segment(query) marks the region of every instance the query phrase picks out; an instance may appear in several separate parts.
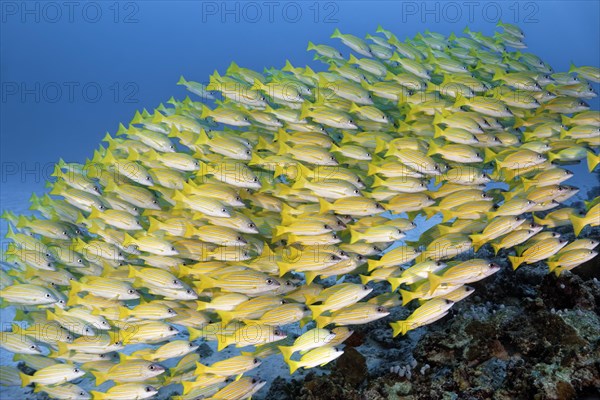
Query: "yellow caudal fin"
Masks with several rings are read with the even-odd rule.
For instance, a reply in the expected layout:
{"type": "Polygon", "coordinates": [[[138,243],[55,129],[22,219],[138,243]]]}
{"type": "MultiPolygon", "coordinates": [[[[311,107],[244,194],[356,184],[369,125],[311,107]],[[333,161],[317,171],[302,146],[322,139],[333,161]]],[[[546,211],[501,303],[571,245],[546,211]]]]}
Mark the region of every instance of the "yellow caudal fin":
{"type": "Polygon", "coordinates": [[[110,398],[108,394],[102,392],[94,391],[90,391],[91,397],[92,395],[92,400],[107,400],[110,398]]]}
{"type": "Polygon", "coordinates": [[[391,287],[391,292],[395,292],[396,290],[400,285],[403,282],[401,278],[397,277],[388,277],[387,280],[390,283],[391,287]]]}
{"type": "Polygon", "coordinates": [[[350,243],[351,244],[353,244],[361,240],[362,238],[362,233],[351,228],[349,228],[351,236],[350,243]]]}
{"type": "Polygon", "coordinates": [[[596,154],[591,151],[587,151],[587,161],[588,167],[590,172],[592,172],[600,162],[600,154],[596,154]]]}
{"type": "Polygon", "coordinates": [[[508,256],[509,259],[512,265],[513,270],[515,270],[524,262],[525,258],[525,257],[512,256],[508,256]]]}
{"type": "Polygon", "coordinates": [[[330,324],[332,320],[332,317],[328,316],[320,316],[312,319],[316,322],[317,327],[321,329],[330,324]]]}
{"type": "Polygon", "coordinates": [[[217,335],[217,339],[218,345],[217,350],[220,351],[224,350],[225,348],[234,343],[235,343],[235,335],[231,335],[219,334],[217,335]]]}
{"type": "Polygon", "coordinates": [[[402,298],[402,304],[403,306],[409,303],[414,299],[418,297],[418,295],[417,293],[402,289],[399,290],[402,298]]]}
{"type": "Polygon", "coordinates": [[[290,369],[290,375],[292,374],[301,366],[299,361],[289,360],[287,360],[287,363],[290,369]]]}
{"type": "Polygon", "coordinates": [[[474,234],[469,236],[472,242],[473,246],[475,252],[477,252],[479,248],[480,248],[487,242],[483,235],[481,234],[474,234]]]}
{"type": "Polygon", "coordinates": [[[553,271],[558,278],[562,272],[568,268],[562,267],[556,267],[553,271]]]}
{"type": "Polygon", "coordinates": [[[292,355],[294,352],[294,347],[292,346],[278,346],[278,348],[282,354],[283,357],[285,362],[287,363],[290,359],[292,355]]]}
{"type": "Polygon", "coordinates": [[[391,322],[390,325],[392,327],[393,331],[393,337],[395,337],[399,335],[400,334],[404,335],[409,329],[408,330],[409,324],[405,321],[399,321],[395,322],[391,322]]]}
{"type": "Polygon", "coordinates": [[[370,272],[375,269],[381,265],[380,260],[368,260],[368,272],[370,272]]]}
{"type": "Polygon", "coordinates": [[[329,203],[325,200],[321,198],[319,198],[320,212],[322,214],[326,213],[333,210],[333,204],[331,203],[329,203]]]}
{"type": "Polygon", "coordinates": [[[317,271],[308,271],[304,273],[306,282],[306,284],[310,284],[319,276],[319,272],[317,271]]]}
{"type": "Polygon", "coordinates": [[[190,341],[193,341],[199,338],[203,335],[203,331],[192,327],[187,327],[188,332],[190,341]]]}
{"type": "Polygon", "coordinates": [[[69,350],[66,343],[58,341],[57,344],[58,349],[57,350],[58,355],[61,355],[69,353],[69,350]]]}
{"type": "Polygon", "coordinates": [[[235,314],[234,311],[231,311],[217,310],[217,313],[221,319],[221,322],[224,324],[222,325],[226,325],[235,318],[235,314]]]}
{"type": "Polygon", "coordinates": [[[501,245],[498,243],[491,243],[491,245],[493,248],[496,256],[498,253],[501,249],[501,245]]]}
{"type": "Polygon", "coordinates": [[[430,286],[429,294],[433,294],[434,292],[439,286],[442,282],[442,278],[439,276],[429,271],[428,275],[428,279],[430,286]]]}
{"type": "Polygon", "coordinates": [[[549,272],[553,272],[556,268],[560,266],[560,263],[557,261],[547,261],[546,264],[548,265],[549,271],[549,272]]]}
{"type": "Polygon", "coordinates": [[[325,312],[325,306],[323,305],[310,305],[308,306],[311,311],[312,315],[312,319],[314,320],[318,317],[324,312],[325,312]]]}
{"type": "Polygon", "coordinates": [[[569,218],[572,224],[574,232],[575,235],[578,236],[588,223],[585,217],[581,217],[576,215],[569,215],[569,218]]]}
{"type": "Polygon", "coordinates": [[[90,371],[94,377],[96,381],[96,386],[100,386],[103,383],[110,379],[108,374],[104,372],[100,371],[90,371]]]}
{"type": "Polygon", "coordinates": [[[209,367],[198,362],[196,362],[195,376],[196,375],[204,375],[210,372],[208,372],[209,367]]]}
{"type": "Polygon", "coordinates": [[[369,283],[372,279],[371,276],[359,274],[360,279],[362,284],[364,285],[369,283]]]}
{"type": "Polygon", "coordinates": [[[21,382],[22,387],[24,387],[32,383],[32,379],[33,377],[29,375],[27,375],[21,372],[19,372],[19,375],[21,379],[22,384],[21,382]]]}

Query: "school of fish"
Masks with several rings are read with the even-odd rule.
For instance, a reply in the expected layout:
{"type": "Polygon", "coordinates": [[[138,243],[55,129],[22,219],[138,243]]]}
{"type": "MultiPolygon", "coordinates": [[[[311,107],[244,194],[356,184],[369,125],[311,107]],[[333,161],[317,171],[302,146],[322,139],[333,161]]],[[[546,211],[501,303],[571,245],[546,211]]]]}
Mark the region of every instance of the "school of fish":
{"type": "Polygon", "coordinates": [[[364,39],[335,30],[331,38],[339,47],[309,42],[308,48],[327,67],[321,72],[291,64],[258,72],[232,64],[223,75],[215,72],[206,85],[180,78],[192,97],[172,99],[152,112],[138,112],[127,126],[123,125],[84,163],[58,162],[49,194],[31,197],[32,217],[5,212],[10,242],[1,276],[2,305],[17,308],[11,332],[2,332],[0,347],[35,371],[31,376],[9,366],[1,366],[1,385],[29,385],[55,399],[144,399],[154,397],[164,385],[180,385],[178,399],[246,399],[266,384],[256,369],[267,357],[283,357],[291,372],[327,364],[344,353],[340,346],[353,332],[351,327],[384,318],[396,307],[409,307],[413,314],[404,320],[390,322],[390,335],[397,336],[445,317],[453,305],[473,293],[472,283],[496,273],[502,266],[479,256],[478,250],[488,245],[516,269],[542,261],[556,276],[597,256],[598,240],[579,238],[569,243],[552,229],[571,225],[576,237],[588,226],[600,225],[600,198],[592,199],[584,210],[562,205],[579,191],[565,182],[574,175],[562,165],[585,162],[593,174],[599,162],[600,114],[585,102],[597,95],[589,82],[600,82],[599,67],[573,66],[566,72],[556,72],[540,58],[524,51],[524,33],[515,25],[503,24],[492,37],[465,29],[463,36],[426,32],[404,42],[382,27],[364,39]],[[237,355],[208,364],[196,352],[201,341],[215,341],[218,349],[239,348],[237,355]],[[402,241],[419,216],[429,218],[438,214],[444,219],[412,241],[402,241]],[[88,391],[77,385],[85,375],[98,386],[110,380],[112,387],[88,391]],[[388,293],[372,296],[373,282],[388,282],[388,293]]]}

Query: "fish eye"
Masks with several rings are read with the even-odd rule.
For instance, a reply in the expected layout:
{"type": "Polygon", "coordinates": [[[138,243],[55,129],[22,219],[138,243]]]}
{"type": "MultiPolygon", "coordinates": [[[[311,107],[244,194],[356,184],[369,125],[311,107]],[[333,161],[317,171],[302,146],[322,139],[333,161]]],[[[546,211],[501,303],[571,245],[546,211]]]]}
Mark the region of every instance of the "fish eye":
{"type": "Polygon", "coordinates": [[[261,361],[257,358],[256,357],[253,361],[254,364],[259,364],[260,362],[261,361]]]}
{"type": "Polygon", "coordinates": [[[379,313],[381,313],[385,312],[385,308],[383,307],[377,307],[376,311],[379,313]]]}
{"type": "Polygon", "coordinates": [[[175,331],[175,328],[171,326],[169,326],[168,330],[171,332],[175,331]]]}
{"type": "Polygon", "coordinates": [[[52,296],[48,293],[46,293],[45,297],[48,298],[50,298],[52,296]]]}
{"type": "Polygon", "coordinates": [[[146,388],[145,386],[145,391],[147,392],[151,392],[153,390],[152,387],[148,386],[146,388]]]}
{"type": "Polygon", "coordinates": [[[253,177],[253,182],[256,183],[258,182],[258,178],[256,176],[254,179],[253,177]]]}
{"type": "Polygon", "coordinates": [[[257,383],[257,379],[256,378],[252,378],[251,381],[252,385],[253,384],[257,383]]]}
{"type": "Polygon", "coordinates": [[[332,235],[332,239],[337,240],[338,238],[338,237],[335,233],[333,234],[332,235]]]}
{"type": "Polygon", "coordinates": [[[135,290],[131,289],[130,289],[126,292],[129,294],[134,294],[135,292],[135,290]]]}
{"type": "Polygon", "coordinates": [[[176,279],[175,279],[171,282],[175,285],[177,285],[181,283],[176,279]]]}
{"type": "Polygon", "coordinates": [[[81,393],[80,391],[78,395],[81,396],[85,396],[86,393],[83,391],[81,391],[81,393]]]}
{"type": "Polygon", "coordinates": [[[158,204],[158,201],[157,200],[153,200],[152,203],[154,204],[158,204]]]}
{"type": "Polygon", "coordinates": [[[270,278],[267,278],[265,281],[267,285],[272,285],[274,282],[274,280],[270,278]]]}
{"type": "Polygon", "coordinates": [[[248,226],[250,228],[254,228],[252,229],[256,228],[256,225],[253,223],[249,223],[248,226]]]}
{"type": "Polygon", "coordinates": [[[100,206],[98,207],[100,210],[104,210],[106,208],[102,205],[98,205],[100,206]]]}
{"type": "Polygon", "coordinates": [[[369,290],[369,287],[367,285],[363,285],[362,288],[364,291],[369,290]]]}
{"type": "Polygon", "coordinates": [[[90,330],[87,326],[84,331],[87,333],[91,332],[90,331],[90,330]]]}
{"type": "Polygon", "coordinates": [[[175,314],[175,311],[173,309],[169,308],[167,310],[168,315],[169,314],[175,314]]]}
{"type": "Polygon", "coordinates": [[[35,345],[32,345],[28,347],[33,350],[37,348],[36,347],[35,345]]]}
{"type": "Polygon", "coordinates": [[[156,368],[154,364],[150,364],[148,367],[149,370],[154,371],[156,368]]]}
{"type": "Polygon", "coordinates": [[[242,118],[245,120],[243,121],[248,121],[250,120],[246,117],[242,118]]]}
{"type": "Polygon", "coordinates": [[[122,341],[117,341],[113,344],[116,346],[121,346],[122,345],[122,341]]]}
{"type": "Polygon", "coordinates": [[[81,371],[77,368],[76,368],[72,371],[75,373],[79,373],[81,371]]]}
{"type": "Polygon", "coordinates": [[[349,124],[353,124],[353,120],[351,119],[349,119],[348,122],[349,124]]]}
{"type": "Polygon", "coordinates": [[[247,155],[251,155],[252,154],[250,150],[246,150],[245,154],[247,155]]]}
{"type": "Polygon", "coordinates": [[[170,149],[174,149],[174,146],[172,145],[169,146],[170,149]]]}
{"type": "Polygon", "coordinates": [[[356,189],[352,192],[355,194],[359,194],[360,193],[359,190],[356,189]]]}
{"type": "Polygon", "coordinates": [[[138,207],[135,207],[135,206],[131,209],[134,211],[138,211],[138,207]]]}

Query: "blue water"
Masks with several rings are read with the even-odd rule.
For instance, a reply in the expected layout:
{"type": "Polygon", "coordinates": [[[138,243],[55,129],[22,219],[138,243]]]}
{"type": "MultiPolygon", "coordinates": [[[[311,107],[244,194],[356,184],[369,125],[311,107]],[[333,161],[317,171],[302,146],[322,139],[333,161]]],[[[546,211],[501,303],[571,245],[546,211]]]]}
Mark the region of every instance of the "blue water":
{"type": "MultiPolygon", "coordinates": [[[[340,46],[339,41],[328,38],[335,28],[361,37],[374,31],[379,23],[403,40],[427,29],[445,34],[460,33],[465,27],[491,35],[499,19],[520,25],[526,35],[527,51],[536,54],[558,71],[566,71],[571,61],[579,65],[600,65],[600,1],[485,2],[481,1],[452,2],[370,1],[226,1],[170,1],[76,2],[2,1],[0,9],[0,213],[7,209],[18,213],[26,210],[31,192],[41,193],[56,161],[61,157],[68,161],[84,162],[107,132],[115,133],[119,123],[129,121],[136,110],[152,109],[170,97],[182,98],[187,94],[184,88],[176,85],[180,75],[195,81],[206,82],[215,69],[223,73],[231,61],[256,70],[271,67],[282,68],[288,58],[294,66],[310,65],[317,69],[322,68],[305,49],[308,41],[340,46]]],[[[582,195],[598,184],[597,177],[585,172],[585,166],[575,166],[576,177],[568,183],[582,188],[582,195]]],[[[593,109],[600,109],[597,97],[589,102],[593,109]]],[[[0,223],[0,237],[4,237],[6,224],[0,223]]],[[[437,222],[432,219],[424,229],[437,222]]],[[[3,313],[2,320],[12,318],[3,313]]]]}

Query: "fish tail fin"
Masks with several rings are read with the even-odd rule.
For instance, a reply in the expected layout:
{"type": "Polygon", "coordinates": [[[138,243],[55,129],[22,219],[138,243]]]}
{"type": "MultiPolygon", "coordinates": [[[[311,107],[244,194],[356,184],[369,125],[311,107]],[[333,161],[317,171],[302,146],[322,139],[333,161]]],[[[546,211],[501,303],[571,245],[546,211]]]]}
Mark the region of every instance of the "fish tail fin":
{"type": "Polygon", "coordinates": [[[31,384],[31,382],[32,376],[25,374],[24,373],[19,371],[19,375],[21,379],[22,384],[21,382],[22,387],[24,387],[30,384],[31,384]]]}
{"type": "Polygon", "coordinates": [[[360,279],[362,284],[364,285],[369,283],[372,279],[372,277],[368,275],[365,275],[359,274],[360,279]]]}
{"type": "Polygon", "coordinates": [[[556,261],[547,261],[546,263],[549,269],[549,272],[553,272],[556,268],[560,266],[560,262],[556,261]]]}
{"type": "Polygon", "coordinates": [[[495,255],[499,254],[498,253],[501,249],[502,248],[500,243],[492,243],[491,245],[494,250],[495,255]]]}
{"type": "Polygon", "coordinates": [[[294,347],[292,346],[278,346],[278,348],[282,354],[283,357],[285,362],[288,363],[288,362],[291,358],[292,355],[294,351],[294,347]]]}
{"type": "Polygon", "coordinates": [[[66,343],[61,341],[58,341],[57,344],[58,349],[57,350],[57,354],[60,355],[66,354],[70,352],[66,343]]]}
{"type": "Polygon", "coordinates": [[[312,315],[312,319],[316,321],[316,317],[317,319],[325,310],[325,306],[321,305],[310,305],[308,306],[311,311],[312,315]]]}
{"type": "Polygon", "coordinates": [[[417,293],[402,289],[399,290],[402,298],[402,305],[405,305],[409,303],[414,299],[418,297],[418,295],[417,293]]]}
{"type": "Polygon", "coordinates": [[[379,170],[379,167],[372,162],[371,161],[368,165],[368,168],[367,175],[370,176],[377,174],[379,170]]]}
{"type": "Polygon", "coordinates": [[[577,68],[573,62],[570,62],[570,66],[568,72],[569,74],[577,72],[577,68]]]}
{"type": "Polygon", "coordinates": [[[292,375],[300,366],[300,361],[288,360],[287,363],[290,369],[290,375],[292,375]]]}
{"type": "Polygon", "coordinates": [[[208,367],[198,362],[196,362],[195,376],[196,375],[203,375],[208,373],[207,371],[208,367]]]}
{"type": "Polygon", "coordinates": [[[429,294],[433,294],[435,290],[439,287],[442,282],[442,278],[439,276],[429,271],[428,275],[428,279],[430,286],[429,294]]]}
{"type": "Polygon", "coordinates": [[[338,28],[335,28],[335,29],[333,33],[330,37],[331,38],[341,38],[342,36],[342,35],[338,28]]]}
{"type": "Polygon", "coordinates": [[[370,272],[380,266],[380,260],[368,260],[368,272],[370,272]]]}
{"type": "Polygon", "coordinates": [[[556,277],[559,277],[561,273],[565,270],[567,269],[564,267],[557,267],[555,268],[554,268],[553,272],[554,272],[556,277]]]}
{"type": "Polygon", "coordinates": [[[200,117],[201,119],[205,119],[211,116],[212,112],[212,110],[205,105],[203,104],[201,109],[201,113],[200,117]]]}
{"type": "Polygon", "coordinates": [[[361,240],[362,238],[362,233],[358,231],[351,228],[349,228],[351,237],[350,242],[350,244],[353,244],[361,240]]]}
{"type": "Polygon", "coordinates": [[[512,265],[513,270],[515,270],[523,263],[525,259],[524,257],[512,256],[508,256],[509,259],[512,265]]]}
{"type": "Polygon", "coordinates": [[[387,280],[390,284],[391,286],[390,291],[394,293],[403,282],[402,278],[396,277],[388,277],[387,280]]]}
{"type": "Polygon", "coordinates": [[[405,321],[397,321],[395,322],[391,322],[390,325],[392,327],[393,331],[393,337],[395,337],[401,334],[404,335],[408,330],[408,323],[405,321]]]}
{"type": "Polygon", "coordinates": [[[322,198],[319,198],[320,212],[322,214],[326,213],[333,210],[333,204],[328,202],[322,198]]]}
{"type": "Polygon", "coordinates": [[[600,162],[600,154],[598,154],[598,155],[593,152],[589,150],[588,149],[587,156],[587,163],[589,171],[592,172],[600,162]]]}
{"type": "Polygon", "coordinates": [[[587,224],[586,218],[585,217],[581,217],[574,215],[570,215],[569,218],[572,224],[575,235],[575,236],[579,236],[580,232],[584,229],[587,224]]]}
{"type": "Polygon", "coordinates": [[[486,243],[486,241],[482,234],[473,234],[469,236],[472,242],[473,246],[475,252],[486,243]]]}
{"type": "Polygon", "coordinates": [[[218,352],[223,350],[231,344],[235,342],[235,335],[218,334],[217,336],[217,340],[218,344],[217,348],[218,352]]]}
{"type": "Polygon", "coordinates": [[[97,391],[90,391],[91,397],[92,395],[92,400],[105,400],[109,399],[108,395],[105,393],[97,391]]]}
{"type": "Polygon", "coordinates": [[[160,226],[160,221],[159,221],[155,218],[151,216],[148,217],[149,224],[148,233],[150,234],[157,231],[161,229],[160,226]]]}
{"type": "Polygon", "coordinates": [[[319,272],[317,271],[308,271],[304,273],[306,284],[310,284],[319,276],[319,272]]]}
{"type": "Polygon", "coordinates": [[[122,245],[127,248],[128,247],[134,244],[135,244],[135,239],[127,233],[124,233],[124,237],[122,245]]]}
{"type": "Polygon", "coordinates": [[[319,316],[315,318],[312,319],[315,321],[318,328],[321,329],[330,324],[332,319],[332,317],[326,316],[319,316]]]}
{"type": "Polygon", "coordinates": [[[91,372],[94,377],[96,381],[96,386],[100,386],[102,383],[106,382],[109,378],[108,374],[104,372],[100,371],[91,371],[91,372]]]}
{"type": "Polygon", "coordinates": [[[308,42],[307,51],[315,50],[316,48],[316,47],[313,42],[310,41],[308,42]]]}

